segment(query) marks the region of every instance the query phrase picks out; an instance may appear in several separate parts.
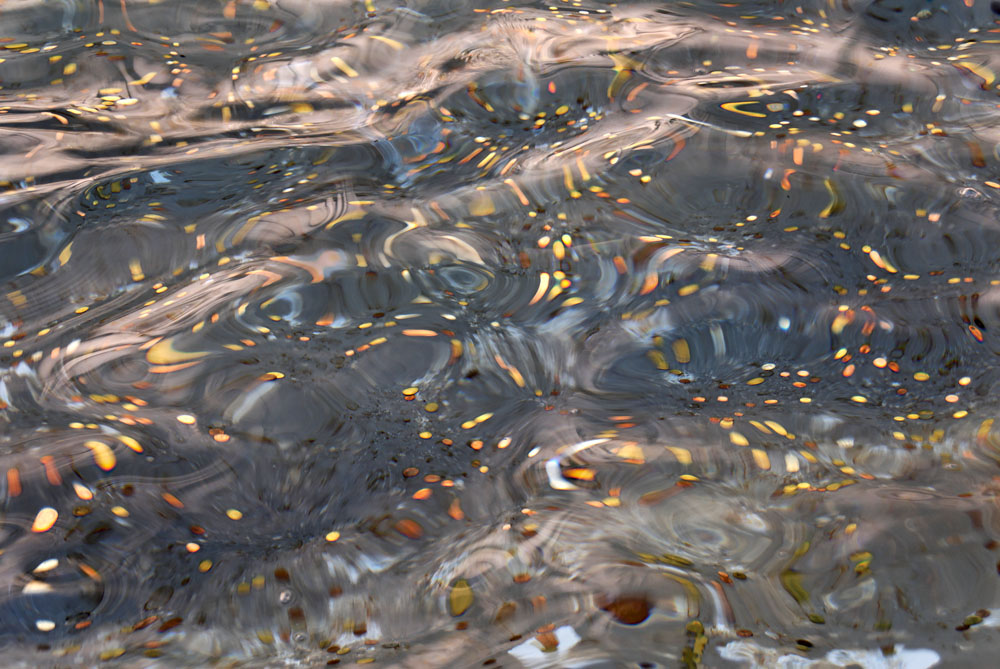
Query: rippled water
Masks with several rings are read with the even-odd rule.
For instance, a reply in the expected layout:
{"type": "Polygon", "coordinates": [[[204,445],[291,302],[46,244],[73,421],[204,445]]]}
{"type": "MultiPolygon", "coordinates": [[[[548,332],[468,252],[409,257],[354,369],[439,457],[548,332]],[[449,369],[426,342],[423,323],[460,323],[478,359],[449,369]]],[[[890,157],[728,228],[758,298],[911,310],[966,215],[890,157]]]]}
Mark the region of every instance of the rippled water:
{"type": "Polygon", "coordinates": [[[999,648],[1000,424],[996,424],[1000,378],[1000,3],[983,0],[742,2],[211,0],[7,0],[0,4],[0,384],[0,636],[5,666],[319,666],[331,663],[406,666],[887,667],[992,666],[999,648]]]}

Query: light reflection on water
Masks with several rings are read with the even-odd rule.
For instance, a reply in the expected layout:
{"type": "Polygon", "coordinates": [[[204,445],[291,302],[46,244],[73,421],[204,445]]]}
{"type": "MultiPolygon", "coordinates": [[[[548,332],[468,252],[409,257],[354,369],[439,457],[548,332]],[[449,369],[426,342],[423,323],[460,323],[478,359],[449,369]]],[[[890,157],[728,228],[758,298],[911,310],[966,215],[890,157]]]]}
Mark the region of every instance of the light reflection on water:
{"type": "Polygon", "coordinates": [[[982,0],[765,3],[446,2],[9,0],[0,6],[0,445],[2,495],[0,634],[8,666],[312,666],[371,662],[403,666],[987,666],[997,647],[999,425],[996,429],[1000,140],[997,131],[1000,5],[982,0]]]}

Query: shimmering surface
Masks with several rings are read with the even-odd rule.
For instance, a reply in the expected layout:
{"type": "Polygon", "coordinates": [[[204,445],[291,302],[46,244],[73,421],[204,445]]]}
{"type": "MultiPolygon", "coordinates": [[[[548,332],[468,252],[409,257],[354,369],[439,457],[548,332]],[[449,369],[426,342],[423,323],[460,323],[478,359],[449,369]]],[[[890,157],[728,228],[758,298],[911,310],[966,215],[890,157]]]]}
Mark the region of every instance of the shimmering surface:
{"type": "Polygon", "coordinates": [[[317,666],[332,662],[423,666],[990,667],[998,651],[998,532],[1000,256],[1000,5],[983,0],[682,3],[203,0],[7,0],[0,5],[0,564],[0,638],[5,666],[317,666]]]}

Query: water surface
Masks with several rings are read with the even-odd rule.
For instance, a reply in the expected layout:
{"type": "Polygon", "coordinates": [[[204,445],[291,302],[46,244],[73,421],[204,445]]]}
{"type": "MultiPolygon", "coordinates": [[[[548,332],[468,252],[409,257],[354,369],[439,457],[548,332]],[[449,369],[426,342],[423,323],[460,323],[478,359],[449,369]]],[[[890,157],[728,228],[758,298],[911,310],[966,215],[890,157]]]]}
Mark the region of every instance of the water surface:
{"type": "Polygon", "coordinates": [[[254,667],[346,665],[556,667],[989,667],[1000,646],[998,603],[1000,302],[1000,4],[983,0],[742,2],[215,0],[5,0],[0,6],[0,630],[5,666],[254,667]]]}

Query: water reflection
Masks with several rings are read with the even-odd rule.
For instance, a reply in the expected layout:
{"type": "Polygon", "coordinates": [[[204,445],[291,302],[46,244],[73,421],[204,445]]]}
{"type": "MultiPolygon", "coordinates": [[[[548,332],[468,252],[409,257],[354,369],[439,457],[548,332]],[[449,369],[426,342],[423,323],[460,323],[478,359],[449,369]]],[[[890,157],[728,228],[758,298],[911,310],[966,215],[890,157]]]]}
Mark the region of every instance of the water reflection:
{"type": "Polygon", "coordinates": [[[991,2],[610,3],[270,1],[6,1],[0,36],[0,416],[1,564],[0,635],[9,666],[69,665],[266,666],[380,663],[404,666],[934,666],[987,666],[997,639],[996,386],[1000,166],[996,38],[1000,9],[991,2]]]}

